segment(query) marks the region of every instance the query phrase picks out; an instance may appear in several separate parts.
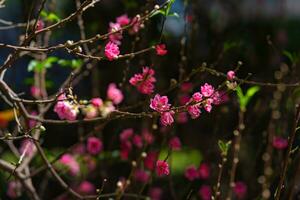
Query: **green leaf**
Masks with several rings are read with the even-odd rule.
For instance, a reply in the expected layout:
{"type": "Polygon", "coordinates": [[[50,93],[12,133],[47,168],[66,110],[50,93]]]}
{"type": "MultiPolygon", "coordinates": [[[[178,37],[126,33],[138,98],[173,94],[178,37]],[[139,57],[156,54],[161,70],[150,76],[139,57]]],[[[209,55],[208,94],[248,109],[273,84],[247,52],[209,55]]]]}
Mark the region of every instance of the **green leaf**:
{"type": "Polygon", "coordinates": [[[227,156],[228,152],[229,149],[231,145],[231,141],[225,142],[221,140],[219,140],[218,143],[218,145],[222,155],[225,156],[227,156]]]}
{"type": "Polygon", "coordinates": [[[299,54],[295,53],[296,52],[292,53],[286,50],[285,50],[282,52],[284,56],[285,55],[293,64],[296,64],[299,60],[299,54]]]}
{"type": "MultiPolygon", "coordinates": [[[[198,166],[201,163],[202,159],[202,155],[198,150],[192,149],[183,149],[180,151],[173,151],[170,158],[168,159],[172,159],[172,163],[171,168],[172,173],[178,174],[182,174],[182,172],[187,166],[192,165],[198,166]]],[[[168,154],[168,150],[166,149],[164,149],[160,152],[159,159],[163,159],[162,160],[166,158],[168,154]]]]}
{"type": "Polygon", "coordinates": [[[244,95],[242,89],[238,86],[236,89],[237,97],[238,95],[238,100],[240,105],[240,109],[243,111],[245,111],[248,104],[251,99],[260,89],[260,87],[258,86],[254,86],[248,89],[246,93],[246,95],[244,95]]]}
{"type": "Polygon", "coordinates": [[[70,67],[74,69],[77,68],[79,68],[83,65],[83,61],[80,59],[75,59],[69,60],[61,59],[58,61],[59,62],[57,63],[63,67],[70,67]]]}
{"type": "Polygon", "coordinates": [[[34,60],[30,61],[30,63],[28,64],[27,71],[31,72],[29,71],[34,71],[34,70],[38,64],[39,62],[35,60],[34,60]]]}
{"type": "Polygon", "coordinates": [[[47,13],[47,12],[43,10],[41,13],[41,16],[45,19],[43,20],[49,21],[55,23],[60,21],[61,20],[60,17],[59,17],[54,13],[53,12],[47,13]]]}

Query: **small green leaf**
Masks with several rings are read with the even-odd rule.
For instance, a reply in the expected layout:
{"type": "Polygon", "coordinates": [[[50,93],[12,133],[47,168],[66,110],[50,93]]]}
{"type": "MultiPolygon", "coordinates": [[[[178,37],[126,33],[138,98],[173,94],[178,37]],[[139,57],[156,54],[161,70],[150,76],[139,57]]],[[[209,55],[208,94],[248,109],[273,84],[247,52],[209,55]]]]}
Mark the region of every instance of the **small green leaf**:
{"type": "Polygon", "coordinates": [[[218,143],[219,148],[221,152],[222,156],[227,156],[228,152],[229,149],[231,145],[231,141],[225,142],[221,140],[219,140],[218,143]]]}
{"type": "Polygon", "coordinates": [[[250,88],[249,88],[246,93],[246,95],[244,95],[242,89],[239,87],[236,88],[237,96],[238,96],[238,100],[240,105],[240,109],[243,111],[245,111],[248,104],[251,99],[260,89],[260,87],[258,86],[254,86],[250,88]]]}

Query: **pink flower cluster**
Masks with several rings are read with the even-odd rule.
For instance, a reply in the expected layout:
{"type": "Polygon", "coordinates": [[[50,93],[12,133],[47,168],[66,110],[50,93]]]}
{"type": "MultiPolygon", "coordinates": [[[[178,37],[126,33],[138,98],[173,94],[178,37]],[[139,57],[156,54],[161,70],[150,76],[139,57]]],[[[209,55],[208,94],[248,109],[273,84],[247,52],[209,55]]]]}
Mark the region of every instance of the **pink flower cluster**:
{"type": "Polygon", "coordinates": [[[156,81],[155,77],[154,76],[155,72],[154,70],[149,68],[150,67],[144,67],[142,73],[135,74],[129,81],[131,85],[135,86],[140,93],[145,94],[149,94],[153,93],[154,89],[154,84],[156,81]]]}
{"type": "Polygon", "coordinates": [[[79,114],[79,109],[83,111],[85,118],[89,119],[94,118],[100,115],[101,116],[105,117],[116,109],[114,105],[118,105],[119,104],[123,101],[124,97],[122,91],[118,89],[115,83],[111,83],[108,85],[107,94],[107,99],[104,103],[101,98],[97,97],[98,98],[92,98],[89,102],[89,104],[80,104],[76,103],[76,104],[71,101],[67,99],[65,93],[60,96],[59,95],[58,101],[55,106],[54,110],[58,115],[60,119],[66,119],[72,121],[76,119],[78,112],[79,114]]]}
{"type": "Polygon", "coordinates": [[[210,176],[210,166],[206,163],[202,163],[199,167],[198,169],[193,165],[188,166],[186,169],[184,174],[186,178],[190,181],[192,181],[198,179],[208,179],[210,176]]]}
{"type": "Polygon", "coordinates": [[[211,85],[207,83],[204,84],[204,85],[200,87],[200,92],[198,92],[194,93],[187,104],[188,105],[187,110],[193,120],[199,117],[201,113],[201,112],[200,108],[203,107],[207,112],[211,112],[213,103],[214,104],[217,104],[216,105],[220,103],[220,96],[219,92],[215,91],[214,87],[211,85]]]}
{"type": "Polygon", "coordinates": [[[161,96],[158,94],[156,94],[154,98],[150,100],[150,108],[160,113],[161,114],[160,121],[162,125],[166,126],[171,125],[174,121],[173,114],[174,116],[175,112],[171,110],[169,110],[171,106],[172,105],[168,103],[168,97],[166,96],[161,96]]]}
{"type": "Polygon", "coordinates": [[[78,107],[79,106],[70,101],[66,98],[65,94],[63,94],[58,97],[58,101],[55,106],[54,109],[54,113],[55,111],[58,115],[60,119],[64,119],[68,120],[73,121],[76,119],[78,113],[79,113],[78,107]]]}
{"type": "Polygon", "coordinates": [[[141,149],[142,148],[144,144],[150,144],[153,142],[153,138],[152,134],[147,131],[144,130],[142,133],[142,136],[138,134],[135,134],[133,129],[129,128],[128,129],[124,129],[121,133],[119,139],[120,137],[120,155],[123,160],[128,159],[130,152],[132,151],[133,145],[139,149],[141,149]]]}
{"type": "Polygon", "coordinates": [[[71,174],[71,175],[75,175],[79,174],[80,170],[80,166],[76,159],[70,154],[65,154],[60,158],[59,162],[68,168],[71,174]]]}

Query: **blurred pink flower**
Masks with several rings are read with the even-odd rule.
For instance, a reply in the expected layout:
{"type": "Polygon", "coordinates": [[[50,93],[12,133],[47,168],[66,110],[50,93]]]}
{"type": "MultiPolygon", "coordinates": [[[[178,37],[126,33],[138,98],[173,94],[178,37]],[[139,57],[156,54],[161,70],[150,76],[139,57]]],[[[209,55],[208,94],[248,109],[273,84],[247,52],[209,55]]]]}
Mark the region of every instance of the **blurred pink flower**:
{"type": "Polygon", "coordinates": [[[169,142],[169,147],[172,149],[170,150],[177,151],[181,149],[181,142],[179,138],[175,136],[171,138],[169,142]]]}
{"type": "Polygon", "coordinates": [[[204,163],[200,164],[198,171],[199,177],[199,178],[204,179],[208,179],[210,176],[210,168],[209,164],[205,163],[204,163]]]}
{"type": "Polygon", "coordinates": [[[74,157],[70,154],[65,154],[60,158],[59,162],[64,165],[68,167],[70,171],[71,174],[73,175],[77,175],[80,171],[80,167],[78,163],[74,157]]]}
{"type": "Polygon", "coordinates": [[[146,144],[152,144],[154,141],[154,137],[152,133],[150,133],[148,129],[143,129],[142,134],[143,140],[144,140],[146,144]]]}
{"type": "Polygon", "coordinates": [[[180,88],[181,90],[181,92],[185,93],[189,93],[193,88],[193,84],[190,82],[186,82],[182,83],[180,88]]]}
{"type": "Polygon", "coordinates": [[[152,200],[161,200],[163,192],[163,190],[161,188],[157,187],[153,187],[149,189],[149,195],[151,199],[152,200]]]}
{"type": "Polygon", "coordinates": [[[123,141],[129,140],[133,135],[134,133],[132,128],[127,128],[129,129],[124,129],[120,134],[120,140],[123,141]]]}
{"type": "Polygon", "coordinates": [[[186,178],[190,181],[192,181],[198,178],[199,176],[198,172],[195,166],[194,165],[190,165],[192,166],[188,166],[185,170],[185,173],[184,174],[186,178]]]}
{"type": "Polygon", "coordinates": [[[6,192],[7,196],[11,198],[11,199],[15,199],[19,197],[20,196],[21,196],[22,185],[21,184],[19,181],[9,181],[8,183],[8,187],[6,192]]]}
{"type": "Polygon", "coordinates": [[[129,24],[130,23],[130,19],[127,14],[124,14],[116,18],[116,22],[122,26],[125,26],[129,24]]]}
{"type": "Polygon", "coordinates": [[[159,44],[155,46],[156,52],[157,55],[161,56],[166,55],[168,51],[167,52],[166,45],[164,44],[159,44]]]}
{"type": "Polygon", "coordinates": [[[122,38],[123,38],[122,34],[121,25],[118,23],[114,23],[110,22],[109,24],[109,28],[108,32],[114,34],[111,34],[108,36],[110,41],[111,42],[117,45],[120,45],[121,43],[122,38]]]}
{"type": "Polygon", "coordinates": [[[230,82],[231,81],[235,78],[235,72],[231,70],[227,72],[227,78],[230,82]]]}
{"type": "Polygon", "coordinates": [[[155,163],[158,157],[158,153],[153,151],[149,151],[151,152],[148,152],[146,158],[144,160],[144,164],[145,168],[150,169],[148,170],[153,170],[155,166],[155,163]]]}
{"type": "Polygon", "coordinates": [[[103,104],[103,102],[101,98],[92,98],[91,100],[91,104],[97,108],[101,107],[103,104]]]}
{"type": "Polygon", "coordinates": [[[87,195],[95,194],[96,190],[96,188],[91,182],[87,181],[82,181],[84,182],[81,182],[77,189],[77,190],[80,194],[87,195]]]}
{"type": "Polygon", "coordinates": [[[212,192],[211,187],[207,185],[202,185],[200,188],[198,193],[201,199],[204,200],[211,200],[212,192]]]}
{"type": "Polygon", "coordinates": [[[136,176],[134,176],[137,181],[144,183],[148,182],[150,175],[145,171],[141,169],[137,169],[134,174],[136,176]]]}
{"type": "Polygon", "coordinates": [[[195,119],[199,117],[201,113],[201,112],[198,105],[190,105],[192,106],[188,106],[187,109],[187,110],[190,115],[192,119],[195,119]]]}
{"type": "Polygon", "coordinates": [[[272,143],[273,147],[279,150],[281,150],[285,149],[288,145],[288,140],[284,138],[279,136],[275,136],[274,138],[273,136],[273,140],[272,143]]]}
{"type": "Polygon", "coordinates": [[[247,185],[243,182],[240,181],[235,183],[234,192],[237,198],[240,199],[244,199],[246,195],[247,191],[247,185]]]}
{"type": "Polygon", "coordinates": [[[188,116],[186,112],[180,112],[182,113],[178,113],[177,116],[176,120],[177,122],[182,124],[187,122],[188,120],[188,116]]]}
{"type": "Polygon", "coordinates": [[[22,140],[19,151],[20,151],[20,155],[21,154],[25,153],[26,156],[31,156],[34,152],[36,149],[36,148],[33,142],[29,139],[26,139],[22,140]]]}
{"type": "Polygon", "coordinates": [[[112,100],[113,103],[116,104],[116,105],[121,103],[124,97],[123,98],[123,94],[121,90],[117,88],[116,84],[114,83],[110,83],[108,87],[107,94],[108,99],[112,100]]]}
{"type": "Polygon", "coordinates": [[[99,138],[95,137],[89,137],[87,140],[87,150],[90,154],[95,155],[101,152],[103,148],[103,144],[101,140],[99,138]]]}
{"type": "Polygon", "coordinates": [[[142,148],[143,146],[143,141],[141,136],[136,134],[135,136],[134,134],[132,141],[135,146],[139,148],[142,148]]]}

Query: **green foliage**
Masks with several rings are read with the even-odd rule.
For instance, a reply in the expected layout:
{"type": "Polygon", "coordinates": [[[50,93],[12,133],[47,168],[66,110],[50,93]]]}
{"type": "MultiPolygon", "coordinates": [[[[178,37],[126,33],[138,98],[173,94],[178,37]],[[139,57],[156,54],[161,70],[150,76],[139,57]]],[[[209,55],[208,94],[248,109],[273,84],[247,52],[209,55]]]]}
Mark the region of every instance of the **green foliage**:
{"type": "Polygon", "coordinates": [[[47,12],[43,10],[41,13],[41,17],[42,16],[44,20],[49,21],[55,23],[60,21],[61,20],[60,17],[59,17],[54,13],[53,12],[47,13],[47,12]]]}
{"type": "Polygon", "coordinates": [[[83,61],[80,59],[74,59],[70,60],[60,59],[58,62],[58,64],[62,66],[63,67],[70,67],[74,69],[75,68],[79,68],[83,65],[83,61]]]}
{"type": "MultiPolygon", "coordinates": [[[[191,149],[183,149],[180,151],[173,151],[170,158],[168,159],[171,159],[171,169],[172,173],[178,174],[182,174],[182,173],[185,169],[187,166],[192,165],[198,166],[201,162],[202,161],[202,157],[201,153],[197,150],[191,149]]],[[[165,149],[160,152],[159,159],[163,159],[162,160],[166,158],[168,154],[168,150],[166,149],[165,149]]]]}
{"type": "Polygon", "coordinates": [[[172,17],[176,17],[179,18],[179,17],[178,13],[174,12],[175,13],[170,13],[171,8],[175,1],[176,0],[169,0],[167,5],[160,9],[155,11],[150,17],[152,17],[156,15],[161,14],[166,17],[168,16],[172,17]]]}
{"type": "Polygon", "coordinates": [[[73,59],[71,60],[61,59],[51,56],[53,57],[48,57],[48,58],[42,61],[33,60],[29,63],[28,67],[28,71],[35,71],[40,72],[45,68],[51,68],[54,63],[57,63],[63,67],[70,67],[74,69],[74,68],[78,68],[82,66],[83,62],[81,59],[73,59]]]}
{"type": "Polygon", "coordinates": [[[49,57],[42,61],[33,60],[29,62],[28,69],[29,73],[31,71],[36,71],[40,72],[44,69],[47,68],[51,68],[53,63],[57,62],[58,60],[58,58],[56,57],[51,57],[53,56],[49,57]]]}
{"type": "Polygon", "coordinates": [[[239,103],[240,104],[240,108],[242,111],[246,111],[246,108],[251,99],[260,89],[260,87],[259,86],[255,86],[251,87],[247,90],[246,95],[244,95],[242,89],[238,86],[236,89],[237,94],[239,103]]]}
{"type": "Polygon", "coordinates": [[[291,64],[296,64],[299,60],[299,54],[294,52],[290,52],[286,50],[285,50],[282,52],[284,56],[285,55],[288,59],[289,57],[289,60],[293,63],[291,64]]]}
{"type": "Polygon", "coordinates": [[[241,42],[232,42],[226,41],[223,45],[223,51],[224,53],[234,48],[239,47],[241,46],[241,42]]]}
{"type": "Polygon", "coordinates": [[[229,149],[231,145],[231,141],[225,142],[221,140],[219,140],[218,143],[219,148],[221,152],[221,155],[225,157],[227,156],[228,152],[229,149]]]}

